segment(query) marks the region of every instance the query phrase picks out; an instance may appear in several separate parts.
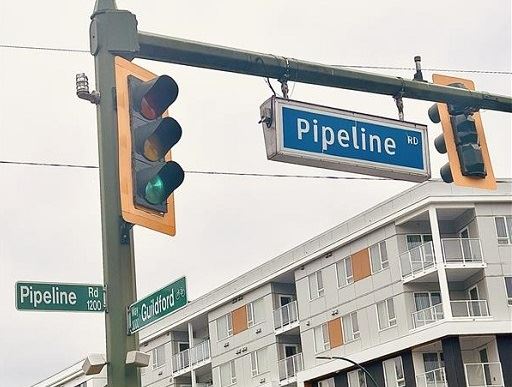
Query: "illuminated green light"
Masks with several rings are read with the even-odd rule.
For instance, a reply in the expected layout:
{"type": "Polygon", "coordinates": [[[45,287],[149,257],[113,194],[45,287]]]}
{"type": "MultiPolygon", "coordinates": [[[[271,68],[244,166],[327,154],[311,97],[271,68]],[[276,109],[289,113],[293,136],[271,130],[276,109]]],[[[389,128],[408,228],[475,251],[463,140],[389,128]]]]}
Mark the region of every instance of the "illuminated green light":
{"type": "Polygon", "coordinates": [[[163,181],[159,175],[157,175],[150,180],[146,185],[145,190],[145,199],[150,203],[155,205],[163,203],[167,198],[165,186],[163,181]]]}

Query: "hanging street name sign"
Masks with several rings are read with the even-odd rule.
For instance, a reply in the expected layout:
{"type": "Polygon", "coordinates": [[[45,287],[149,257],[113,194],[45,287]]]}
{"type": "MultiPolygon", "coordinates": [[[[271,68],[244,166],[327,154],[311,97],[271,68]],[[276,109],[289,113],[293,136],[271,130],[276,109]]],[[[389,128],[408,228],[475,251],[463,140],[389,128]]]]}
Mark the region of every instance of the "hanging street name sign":
{"type": "Polygon", "coordinates": [[[276,161],[388,178],[419,182],[427,181],[430,176],[430,167],[427,130],[426,125],[396,120],[275,97],[271,97],[260,108],[267,154],[268,159],[276,161]]]}
{"type": "Polygon", "coordinates": [[[76,284],[54,283],[28,282],[17,282],[15,286],[16,292],[16,307],[18,310],[41,311],[67,311],[90,312],[103,312],[105,309],[105,294],[103,285],[76,284]]]}
{"type": "Polygon", "coordinates": [[[128,334],[132,334],[149,325],[174,312],[187,304],[186,278],[183,277],[164,287],[145,297],[145,298],[130,305],[128,312],[128,334]]]}

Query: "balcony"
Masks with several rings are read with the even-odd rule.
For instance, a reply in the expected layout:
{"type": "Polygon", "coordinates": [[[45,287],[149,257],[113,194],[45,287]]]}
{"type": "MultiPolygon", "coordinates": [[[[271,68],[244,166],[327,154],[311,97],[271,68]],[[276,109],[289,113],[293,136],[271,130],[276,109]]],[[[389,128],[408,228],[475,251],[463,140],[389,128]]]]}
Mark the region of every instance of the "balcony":
{"type": "Polygon", "coordinates": [[[178,353],[172,356],[171,361],[172,373],[173,377],[185,374],[193,369],[198,368],[203,365],[207,364],[211,361],[210,354],[210,340],[206,340],[190,349],[185,350],[178,353]]]}
{"type": "Polygon", "coordinates": [[[278,361],[278,365],[280,385],[283,386],[296,382],[297,372],[301,371],[304,369],[302,353],[297,354],[278,361]]]}
{"type": "Polygon", "coordinates": [[[443,366],[442,368],[435,369],[416,376],[416,383],[417,387],[449,387],[446,380],[445,369],[443,366]]]}
{"type": "Polygon", "coordinates": [[[412,313],[412,317],[413,327],[415,329],[428,325],[440,320],[444,319],[442,304],[436,304],[434,306],[420,310],[416,312],[412,313]]]}
{"type": "Polygon", "coordinates": [[[483,262],[483,258],[480,240],[476,238],[444,238],[441,240],[443,252],[443,260],[447,265],[454,264],[466,266],[466,265],[477,264],[481,265],[483,262]]]}
{"type": "Polygon", "coordinates": [[[485,300],[458,300],[454,301],[450,301],[452,312],[453,318],[483,318],[490,317],[487,301],[485,300]]]}
{"type": "Polygon", "coordinates": [[[274,316],[274,329],[276,334],[282,333],[290,330],[299,326],[298,313],[297,301],[293,301],[289,303],[280,307],[273,312],[274,316]]]}
{"type": "Polygon", "coordinates": [[[467,387],[476,387],[499,386],[504,387],[503,377],[502,370],[500,362],[494,362],[490,363],[470,363],[464,364],[466,380],[467,387]]]}
{"type": "Polygon", "coordinates": [[[399,258],[403,280],[406,281],[427,275],[427,274],[435,272],[436,266],[433,251],[433,244],[429,241],[401,254],[399,258]]]}

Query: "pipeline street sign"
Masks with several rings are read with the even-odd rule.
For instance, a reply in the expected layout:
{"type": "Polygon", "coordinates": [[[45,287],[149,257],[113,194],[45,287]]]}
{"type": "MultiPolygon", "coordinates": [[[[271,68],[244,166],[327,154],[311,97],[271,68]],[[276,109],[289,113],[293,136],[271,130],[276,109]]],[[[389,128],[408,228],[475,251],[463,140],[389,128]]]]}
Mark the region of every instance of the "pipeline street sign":
{"type": "Polygon", "coordinates": [[[68,311],[91,312],[103,312],[105,309],[105,300],[104,287],[101,285],[77,284],[50,283],[32,282],[17,282],[15,286],[16,290],[16,308],[19,310],[42,311],[68,311]]]}
{"type": "Polygon", "coordinates": [[[322,106],[275,97],[271,97],[260,108],[268,159],[276,161],[388,178],[419,182],[428,180],[430,176],[430,168],[427,129],[425,125],[322,106]]]}
{"type": "Polygon", "coordinates": [[[149,325],[174,312],[187,304],[186,278],[182,277],[174,282],[160,289],[141,300],[130,305],[128,312],[128,334],[132,334],[141,329],[149,325]]]}

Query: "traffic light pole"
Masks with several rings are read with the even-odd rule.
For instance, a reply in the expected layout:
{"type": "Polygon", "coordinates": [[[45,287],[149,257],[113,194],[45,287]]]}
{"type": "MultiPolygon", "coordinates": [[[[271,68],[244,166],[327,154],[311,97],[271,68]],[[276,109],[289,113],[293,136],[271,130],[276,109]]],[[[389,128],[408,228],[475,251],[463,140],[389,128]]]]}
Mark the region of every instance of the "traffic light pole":
{"type": "Polygon", "coordinates": [[[512,112],[512,98],[488,93],[461,89],[424,82],[347,69],[339,66],[326,65],[289,58],[197,42],[143,32],[138,32],[138,38],[140,49],[136,56],[140,58],[158,61],[237,73],[332,87],[414,99],[454,104],[464,104],[469,107],[508,112],[512,112]]]}
{"type": "Polygon", "coordinates": [[[114,58],[112,52],[124,52],[128,55],[137,49],[136,40],[136,21],[134,15],[124,11],[117,11],[115,0],[97,0],[90,28],[91,52],[95,58],[96,89],[100,94],[100,101],[97,107],[97,126],[98,134],[103,256],[104,284],[106,288],[107,309],[105,314],[106,336],[107,373],[108,387],[140,387],[140,379],[137,367],[125,365],[127,352],[138,349],[138,334],[127,335],[127,307],[136,301],[136,291],[135,270],[131,231],[126,231],[125,223],[121,218],[121,210],[119,192],[118,149],[116,106],[113,91],[115,85],[114,58]]]}

